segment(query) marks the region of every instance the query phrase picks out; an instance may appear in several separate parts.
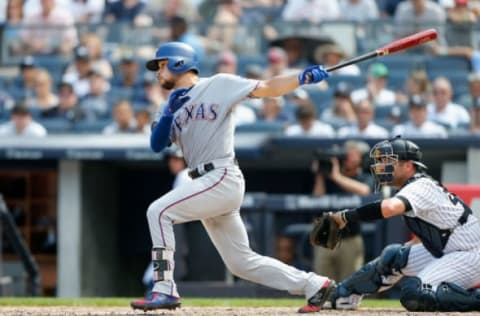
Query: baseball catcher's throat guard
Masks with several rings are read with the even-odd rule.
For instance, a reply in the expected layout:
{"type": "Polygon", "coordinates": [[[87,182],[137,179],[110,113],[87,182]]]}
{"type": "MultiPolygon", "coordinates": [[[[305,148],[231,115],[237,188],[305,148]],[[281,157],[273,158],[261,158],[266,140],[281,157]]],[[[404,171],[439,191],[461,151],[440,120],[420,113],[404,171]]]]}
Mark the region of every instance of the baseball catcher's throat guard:
{"type": "Polygon", "coordinates": [[[174,261],[173,260],[173,254],[174,254],[172,250],[168,250],[164,248],[153,248],[152,251],[153,273],[153,278],[154,282],[161,281],[169,280],[173,280],[173,272],[170,268],[171,266],[170,262],[174,261]]]}

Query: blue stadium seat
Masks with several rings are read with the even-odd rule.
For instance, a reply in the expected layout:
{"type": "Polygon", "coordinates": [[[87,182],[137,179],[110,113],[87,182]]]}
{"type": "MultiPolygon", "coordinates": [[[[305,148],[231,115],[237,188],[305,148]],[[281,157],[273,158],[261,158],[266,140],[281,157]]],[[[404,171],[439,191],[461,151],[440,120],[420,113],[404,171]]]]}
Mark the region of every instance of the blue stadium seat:
{"type": "Polygon", "coordinates": [[[254,123],[248,124],[243,124],[236,127],[236,132],[242,133],[253,132],[259,132],[278,133],[282,133],[284,129],[284,124],[279,122],[267,122],[259,121],[254,123]]]}
{"type": "Polygon", "coordinates": [[[467,59],[462,57],[448,56],[438,56],[429,58],[425,62],[426,70],[430,73],[454,71],[455,72],[470,72],[471,68],[470,61],[467,59]]]}
{"type": "Polygon", "coordinates": [[[365,86],[366,82],[366,77],[364,76],[341,75],[333,75],[327,79],[327,81],[329,85],[333,90],[339,82],[347,82],[352,88],[353,89],[363,88],[365,86]]]}
{"type": "Polygon", "coordinates": [[[242,76],[245,75],[247,67],[250,65],[258,65],[262,67],[266,67],[267,65],[267,60],[265,56],[263,55],[241,55],[239,56],[238,57],[238,69],[237,73],[242,76]]]}
{"type": "Polygon", "coordinates": [[[73,128],[73,132],[86,134],[87,133],[102,133],[103,129],[113,121],[109,119],[103,119],[105,120],[87,121],[81,121],[74,124],[73,128]]]}
{"type": "Polygon", "coordinates": [[[65,119],[61,118],[51,118],[49,119],[43,119],[36,121],[40,124],[44,126],[47,130],[49,134],[58,134],[67,133],[71,131],[72,127],[72,123],[69,121],[65,119]]]}
{"type": "Polygon", "coordinates": [[[374,62],[380,62],[384,64],[389,69],[390,73],[393,72],[407,74],[414,69],[425,68],[425,58],[423,55],[413,54],[394,54],[383,57],[377,58],[374,62]]]}
{"type": "Polygon", "coordinates": [[[315,86],[305,86],[304,88],[307,92],[313,104],[317,110],[317,115],[319,115],[327,108],[331,107],[333,103],[333,89],[321,90],[315,86]]]}

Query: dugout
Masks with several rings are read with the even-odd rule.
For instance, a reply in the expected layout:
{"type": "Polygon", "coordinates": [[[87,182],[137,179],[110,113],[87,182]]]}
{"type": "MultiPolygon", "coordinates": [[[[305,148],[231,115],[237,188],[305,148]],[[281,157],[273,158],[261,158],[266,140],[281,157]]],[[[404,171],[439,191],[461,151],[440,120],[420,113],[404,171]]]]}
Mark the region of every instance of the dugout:
{"type": "MultiPolygon", "coordinates": [[[[147,138],[140,136],[65,136],[57,135],[40,140],[30,139],[19,142],[14,139],[0,139],[0,188],[11,205],[24,205],[24,214],[17,218],[19,227],[27,239],[39,264],[45,294],[63,297],[98,296],[134,296],[142,293],[141,277],[149,259],[150,243],[145,215],[149,203],[168,190],[173,178],[168,172],[162,156],[149,152],[147,138]],[[46,244],[53,227],[55,244],[46,244]],[[50,223],[37,214],[52,215],[50,223]]],[[[243,213],[249,225],[254,248],[262,253],[271,254],[271,232],[277,214],[288,212],[291,216],[297,209],[307,214],[312,210],[331,209],[334,205],[309,197],[311,173],[309,168],[313,150],[319,147],[329,147],[345,140],[308,139],[273,137],[260,133],[241,133],[236,138],[236,152],[247,181],[247,191],[251,193],[246,197],[243,213]]],[[[253,296],[269,294],[263,289],[252,287],[243,282],[236,282],[225,270],[219,257],[199,223],[189,223],[187,237],[192,245],[187,261],[190,271],[184,282],[179,285],[186,295],[207,294],[206,288],[213,294],[253,296]],[[210,280],[209,287],[197,283],[210,280]],[[228,283],[239,285],[225,290],[228,283]]],[[[480,159],[479,139],[458,137],[448,139],[416,140],[422,149],[431,174],[447,183],[480,184],[480,170],[475,166],[480,159]]],[[[398,241],[399,235],[395,223],[383,227],[369,226],[365,236],[378,244],[368,245],[371,257],[387,243],[398,241]]],[[[9,254],[3,260],[14,261],[15,257],[9,254]]],[[[10,209],[20,213],[19,207],[10,209]]],[[[371,145],[379,140],[368,140],[371,145]]],[[[363,201],[350,200],[350,204],[363,201]]]]}

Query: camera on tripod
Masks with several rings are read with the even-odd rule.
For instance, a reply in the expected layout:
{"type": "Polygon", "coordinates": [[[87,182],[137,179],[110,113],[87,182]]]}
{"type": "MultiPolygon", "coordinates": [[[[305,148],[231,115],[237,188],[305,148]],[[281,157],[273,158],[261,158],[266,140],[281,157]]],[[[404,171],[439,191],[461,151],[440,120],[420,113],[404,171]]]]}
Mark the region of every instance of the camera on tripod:
{"type": "Polygon", "coordinates": [[[345,160],[346,156],[346,152],[344,148],[337,145],[327,149],[321,148],[314,150],[314,159],[317,163],[318,168],[316,170],[317,174],[329,174],[332,172],[333,166],[332,162],[332,158],[337,158],[341,166],[343,160],[345,160]]]}

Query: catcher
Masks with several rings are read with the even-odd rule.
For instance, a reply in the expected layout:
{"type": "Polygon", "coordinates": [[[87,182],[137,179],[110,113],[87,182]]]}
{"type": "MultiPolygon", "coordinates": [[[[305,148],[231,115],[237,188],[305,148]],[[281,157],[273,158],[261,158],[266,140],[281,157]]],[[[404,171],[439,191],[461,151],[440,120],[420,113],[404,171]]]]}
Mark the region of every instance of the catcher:
{"type": "Polygon", "coordinates": [[[395,244],[387,246],[378,257],[338,284],[330,300],[332,308],[353,309],[359,304],[363,295],[382,291],[391,287],[402,278],[400,303],[409,311],[480,311],[480,222],[472,213],[471,209],[459,198],[446,190],[443,186],[426,174],[427,167],[421,162],[422,154],[419,148],[414,142],[398,138],[379,142],[371,149],[370,156],[373,162],[371,169],[378,185],[390,185],[399,190],[394,197],[370,203],[358,208],[329,214],[317,220],[311,233],[312,244],[333,249],[339,241],[339,231],[349,222],[376,220],[402,215],[407,226],[417,237],[403,245],[395,244]]]}

